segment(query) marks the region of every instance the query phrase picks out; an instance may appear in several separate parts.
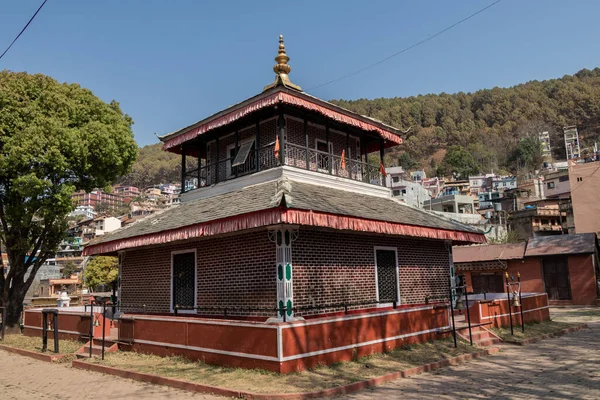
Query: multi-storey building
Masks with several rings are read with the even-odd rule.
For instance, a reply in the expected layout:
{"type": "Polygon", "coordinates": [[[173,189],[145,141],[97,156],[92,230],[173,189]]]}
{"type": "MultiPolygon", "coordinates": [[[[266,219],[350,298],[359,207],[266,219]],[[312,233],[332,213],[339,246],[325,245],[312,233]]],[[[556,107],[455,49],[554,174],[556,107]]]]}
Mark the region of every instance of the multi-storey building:
{"type": "Polygon", "coordinates": [[[96,210],[103,207],[109,210],[116,210],[125,206],[126,204],[121,194],[115,193],[108,193],[99,189],[97,189],[89,193],[81,191],[73,194],[72,199],[75,206],[83,206],[92,207],[96,210]]]}
{"type": "Polygon", "coordinates": [[[581,157],[580,145],[579,138],[578,129],[576,125],[568,126],[563,128],[564,137],[567,159],[577,159],[581,157]]]}
{"type": "Polygon", "coordinates": [[[386,186],[391,188],[393,196],[407,204],[415,207],[422,208],[424,201],[429,200],[431,196],[428,190],[424,188],[423,181],[414,181],[410,179],[401,166],[386,168],[386,186]]]}

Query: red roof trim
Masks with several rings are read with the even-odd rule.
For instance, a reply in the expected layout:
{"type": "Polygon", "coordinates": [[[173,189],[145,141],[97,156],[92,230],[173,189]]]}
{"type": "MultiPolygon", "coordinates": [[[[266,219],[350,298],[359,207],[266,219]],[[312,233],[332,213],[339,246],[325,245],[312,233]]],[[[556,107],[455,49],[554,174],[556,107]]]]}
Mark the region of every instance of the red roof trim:
{"type": "Polygon", "coordinates": [[[301,98],[292,94],[283,92],[278,92],[255,101],[247,105],[216,118],[203,124],[190,129],[183,133],[165,140],[163,146],[163,150],[168,150],[207,132],[222,126],[230,124],[256,111],[281,103],[297,106],[308,110],[317,112],[327,117],[342,123],[353,126],[366,131],[370,131],[378,133],[381,137],[388,141],[388,145],[397,145],[402,143],[402,139],[397,134],[370,123],[361,120],[301,98]]]}
{"type": "Polygon", "coordinates": [[[86,246],[83,253],[84,256],[110,253],[131,248],[152,245],[165,244],[171,242],[240,231],[260,227],[285,223],[297,225],[324,227],[333,229],[417,237],[447,240],[465,243],[485,243],[486,239],[483,234],[400,224],[310,211],[278,208],[251,213],[206,223],[182,227],[177,229],[86,246]]]}
{"type": "Polygon", "coordinates": [[[485,243],[487,238],[481,233],[475,233],[440,229],[420,226],[415,226],[383,221],[378,221],[346,216],[302,210],[289,209],[285,211],[282,219],[286,223],[292,224],[325,227],[340,230],[347,230],[361,232],[367,232],[437,239],[450,240],[459,242],[478,243],[485,243]]]}

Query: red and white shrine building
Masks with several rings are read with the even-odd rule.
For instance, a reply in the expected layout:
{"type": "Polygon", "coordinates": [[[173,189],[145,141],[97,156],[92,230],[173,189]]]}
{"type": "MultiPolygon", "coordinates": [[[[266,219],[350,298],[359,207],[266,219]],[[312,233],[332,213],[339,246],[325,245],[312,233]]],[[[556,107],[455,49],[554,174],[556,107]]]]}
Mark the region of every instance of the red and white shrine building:
{"type": "Polygon", "coordinates": [[[289,60],[281,38],[274,68],[276,79],[259,94],[196,123],[161,138],[164,150],[182,155],[182,185],[181,204],[95,240],[85,248],[85,255],[119,255],[120,299],[119,340],[131,349],[164,355],[178,354],[216,364],[289,372],[394,348],[409,343],[438,338],[449,326],[447,307],[429,303],[426,299],[447,294],[452,273],[452,245],[485,242],[482,232],[395,201],[384,182],[382,163],[384,149],[402,144],[399,130],[311,96],[289,81],[289,60]],[[379,158],[373,164],[372,152],[379,158]]]}

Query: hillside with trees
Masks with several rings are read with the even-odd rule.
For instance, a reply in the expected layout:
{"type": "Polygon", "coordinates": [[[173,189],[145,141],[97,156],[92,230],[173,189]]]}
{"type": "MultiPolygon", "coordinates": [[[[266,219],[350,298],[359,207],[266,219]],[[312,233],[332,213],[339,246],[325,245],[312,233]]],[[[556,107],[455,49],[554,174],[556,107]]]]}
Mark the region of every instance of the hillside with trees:
{"type": "Polygon", "coordinates": [[[401,165],[409,170],[423,168],[430,174],[448,175],[453,173],[458,176],[491,171],[521,174],[529,172],[540,165],[542,161],[537,133],[549,130],[554,159],[565,159],[565,154],[562,127],[569,125],[578,125],[583,148],[592,146],[600,135],[600,67],[592,70],[582,70],[574,75],[543,81],[533,81],[507,88],[484,89],[473,93],[439,94],[422,95],[405,98],[387,98],[332,101],[345,108],[372,117],[409,132],[403,135],[405,143],[386,154],[386,165],[401,165]]]}
{"type": "Polygon", "coordinates": [[[121,178],[120,183],[131,185],[138,187],[143,188],[162,183],[179,182],[181,173],[181,159],[179,155],[162,150],[162,143],[157,143],[139,148],[137,160],[129,174],[121,178]]]}

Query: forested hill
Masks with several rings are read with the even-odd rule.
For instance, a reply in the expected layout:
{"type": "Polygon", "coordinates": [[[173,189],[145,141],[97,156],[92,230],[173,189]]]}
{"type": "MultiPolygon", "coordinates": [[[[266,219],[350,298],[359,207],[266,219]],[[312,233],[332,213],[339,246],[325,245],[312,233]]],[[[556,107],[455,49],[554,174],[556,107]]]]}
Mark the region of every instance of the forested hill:
{"type": "MultiPolygon", "coordinates": [[[[572,76],[543,81],[533,81],[508,88],[483,89],[473,93],[431,94],[405,98],[383,98],[371,100],[336,100],[331,102],[361,114],[367,115],[404,130],[411,129],[404,135],[404,144],[386,154],[386,165],[403,165],[406,169],[425,168],[429,174],[455,172],[448,162],[454,160],[463,174],[480,172],[501,171],[516,173],[518,168],[527,167],[523,162],[524,157],[519,146],[525,138],[533,136],[542,131],[549,131],[555,159],[564,159],[564,142],[561,135],[563,126],[576,124],[579,128],[582,147],[591,146],[600,136],[600,67],[593,70],[582,70],[572,76]],[[450,148],[446,163],[444,158],[450,148]]],[[[122,182],[144,187],[165,182],[178,182],[180,178],[180,158],[175,154],[161,151],[161,143],[142,147],[132,173],[123,178],[122,182]]]]}
{"type": "Polygon", "coordinates": [[[131,173],[121,179],[119,183],[129,184],[138,187],[143,188],[158,184],[180,182],[181,168],[181,159],[179,155],[162,150],[162,143],[153,144],[145,146],[139,149],[137,160],[134,165],[131,173]]]}
{"type": "MultiPolygon", "coordinates": [[[[568,75],[561,78],[542,81],[533,81],[508,88],[483,89],[473,93],[431,94],[405,98],[389,98],[348,100],[337,100],[332,102],[350,110],[375,118],[403,130],[410,129],[404,136],[405,142],[387,156],[386,164],[402,164],[409,169],[423,167],[431,173],[438,169],[448,148],[458,155],[468,153],[473,157],[471,169],[481,172],[498,171],[516,172],[518,164],[515,159],[515,153],[521,139],[545,130],[550,131],[554,158],[564,159],[565,155],[562,127],[577,124],[583,137],[582,146],[593,146],[593,142],[598,139],[600,115],[600,67],[592,70],[584,69],[572,76],[568,75]]],[[[441,173],[449,173],[442,168],[441,173]]]]}

